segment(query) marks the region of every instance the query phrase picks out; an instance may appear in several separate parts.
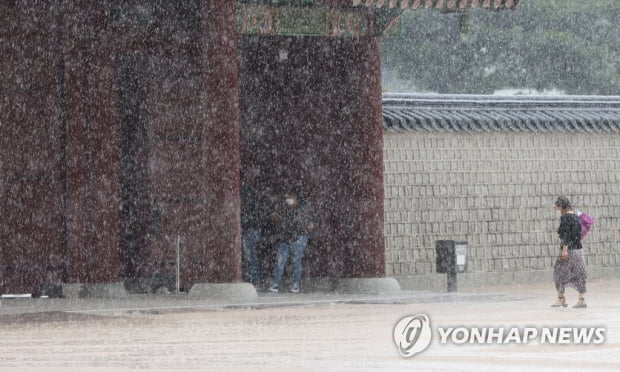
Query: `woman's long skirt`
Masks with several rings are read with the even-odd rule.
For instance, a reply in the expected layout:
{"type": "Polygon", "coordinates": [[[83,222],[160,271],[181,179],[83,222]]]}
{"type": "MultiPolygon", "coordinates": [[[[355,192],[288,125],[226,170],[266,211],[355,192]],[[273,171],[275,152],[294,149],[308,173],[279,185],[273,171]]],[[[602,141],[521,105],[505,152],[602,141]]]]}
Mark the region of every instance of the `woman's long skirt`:
{"type": "Polygon", "coordinates": [[[587,273],[585,261],[583,254],[582,249],[578,249],[574,250],[569,250],[567,259],[558,258],[555,264],[554,271],[554,280],[557,291],[563,293],[566,287],[571,287],[582,293],[586,293],[586,285],[587,273]]]}

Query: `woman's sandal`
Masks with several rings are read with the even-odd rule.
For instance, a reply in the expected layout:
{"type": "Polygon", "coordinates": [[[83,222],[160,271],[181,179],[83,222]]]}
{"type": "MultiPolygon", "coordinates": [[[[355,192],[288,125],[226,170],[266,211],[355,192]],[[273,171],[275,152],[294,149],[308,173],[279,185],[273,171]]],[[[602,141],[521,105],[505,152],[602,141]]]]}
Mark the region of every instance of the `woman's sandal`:
{"type": "Polygon", "coordinates": [[[552,307],[566,307],[568,306],[566,303],[565,297],[561,296],[563,297],[558,297],[558,301],[555,303],[550,306],[552,307]]]}
{"type": "Polygon", "coordinates": [[[580,298],[577,304],[572,307],[573,308],[579,309],[580,308],[587,308],[587,303],[586,305],[585,300],[584,298],[580,298]]]}

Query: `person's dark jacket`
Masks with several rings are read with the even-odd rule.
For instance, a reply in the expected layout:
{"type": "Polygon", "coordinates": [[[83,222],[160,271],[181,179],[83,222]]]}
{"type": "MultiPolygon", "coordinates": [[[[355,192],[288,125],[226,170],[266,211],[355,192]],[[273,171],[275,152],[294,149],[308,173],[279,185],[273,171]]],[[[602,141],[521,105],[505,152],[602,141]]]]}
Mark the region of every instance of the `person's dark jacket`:
{"type": "Polygon", "coordinates": [[[276,232],[276,240],[291,243],[303,235],[308,235],[308,225],[311,221],[307,208],[299,205],[297,207],[292,209],[287,207],[281,208],[276,213],[282,218],[277,218],[275,222],[276,232]]]}
{"type": "Polygon", "coordinates": [[[581,240],[581,226],[579,218],[576,214],[568,213],[561,216],[560,223],[558,230],[559,237],[561,241],[561,246],[568,245],[569,249],[582,249],[581,240]]]}
{"type": "Polygon", "coordinates": [[[270,206],[271,202],[269,198],[269,194],[268,190],[261,190],[250,185],[243,185],[241,192],[241,225],[242,229],[255,229],[259,230],[263,229],[267,221],[270,210],[270,206]]]}

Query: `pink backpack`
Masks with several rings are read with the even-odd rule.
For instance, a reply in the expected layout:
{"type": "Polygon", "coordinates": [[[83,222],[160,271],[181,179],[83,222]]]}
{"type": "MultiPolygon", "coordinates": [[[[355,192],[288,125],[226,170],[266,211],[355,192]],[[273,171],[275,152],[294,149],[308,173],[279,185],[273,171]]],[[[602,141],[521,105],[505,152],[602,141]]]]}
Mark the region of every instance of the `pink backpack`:
{"type": "Polygon", "coordinates": [[[581,227],[581,240],[583,241],[588,233],[590,231],[594,224],[594,220],[591,216],[584,212],[580,212],[578,216],[580,221],[581,227]]]}

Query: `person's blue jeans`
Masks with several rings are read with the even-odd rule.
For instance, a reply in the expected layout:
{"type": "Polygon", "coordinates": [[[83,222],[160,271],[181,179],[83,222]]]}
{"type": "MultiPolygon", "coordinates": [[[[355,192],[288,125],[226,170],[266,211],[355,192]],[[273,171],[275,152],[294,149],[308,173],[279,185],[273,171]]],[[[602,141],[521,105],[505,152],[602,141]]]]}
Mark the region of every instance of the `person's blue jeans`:
{"type": "Polygon", "coordinates": [[[244,269],[243,275],[244,281],[257,285],[259,281],[258,245],[260,238],[260,232],[256,229],[248,228],[243,231],[242,241],[244,269]]]}
{"type": "Polygon", "coordinates": [[[304,252],[309,239],[307,235],[301,235],[299,238],[291,243],[281,242],[277,245],[277,257],[274,271],[273,284],[279,286],[281,281],[284,270],[289,257],[292,253],[293,259],[293,283],[298,285],[301,279],[302,271],[302,261],[304,256],[304,252]]]}

